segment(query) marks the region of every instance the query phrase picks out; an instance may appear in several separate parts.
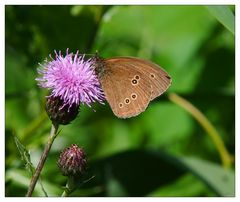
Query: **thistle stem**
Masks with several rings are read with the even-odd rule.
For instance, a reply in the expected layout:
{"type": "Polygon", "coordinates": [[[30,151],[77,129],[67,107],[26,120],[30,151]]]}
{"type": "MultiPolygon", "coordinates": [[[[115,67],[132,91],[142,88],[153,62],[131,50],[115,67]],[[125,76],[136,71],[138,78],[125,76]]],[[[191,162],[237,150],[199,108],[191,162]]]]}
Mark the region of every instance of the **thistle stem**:
{"type": "Polygon", "coordinates": [[[66,186],[61,196],[62,197],[66,197],[70,195],[68,194],[70,194],[76,189],[77,185],[79,182],[78,183],[78,178],[76,179],[75,180],[74,176],[69,176],[66,186]]]}
{"type": "Polygon", "coordinates": [[[62,197],[67,197],[69,195],[67,191],[65,189],[61,196],[62,197]]]}
{"type": "Polygon", "coordinates": [[[40,175],[41,172],[46,160],[52,145],[58,133],[57,134],[58,129],[58,125],[54,125],[54,123],[51,128],[51,131],[48,140],[38,164],[34,174],[32,177],[29,187],[28,186],[28,191],[26,195],[28,197],[32,196],[32,194],[33,192],[40,175]]]}

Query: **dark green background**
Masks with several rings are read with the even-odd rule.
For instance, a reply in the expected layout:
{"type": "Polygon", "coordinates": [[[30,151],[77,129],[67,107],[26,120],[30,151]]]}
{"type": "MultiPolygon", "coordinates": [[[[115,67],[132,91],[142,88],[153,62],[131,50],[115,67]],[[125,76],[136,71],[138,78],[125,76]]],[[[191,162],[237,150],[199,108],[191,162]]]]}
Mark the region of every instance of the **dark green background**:
{"type": "MultiPolygon", "coordinates": [[[[6,167],[5,178],[6,184],[5,191],[6,196],[25,196],[31,175],[25,168],[19,152],[14,143],[13,135],[17,136],[21,142],[30,151],[32,163],[36,165],[46,142],[51,124],[46,115],[44,109],[46,91],[38,87],[36,81],[38,64],[56,50],[64,52],[68,48],[75,53],[77,49],[82,53],[94,53],[97,49],[101,57],[128,56],[135,56],[150,60],[160,65],[172,76],[173,82],[166,94],[153,101],[145,112],[134,118],[123,120],[114,116],[108,104],[104,105],[97,104],[90,108],[82,106],[78,117],[69,125],[63,127],[53,146],[43,171],[42,176],[43,185],[49,196],[58,196],[62,193],[66,180],[61,174],[56,164],[60,151],[74,142],[85,149],[89,161],[87,177],[96,176],[72,194],[72,196],[234,196],[234,163],[229,171],[222,168],[220,157],[213,142],[195,119],[182,108],[171,102],[168,98],[168,94],[173,92],[185,98],[202,111],[212,124],[216,127],[228,150],[235,157],[235,43],[234,35],[222,24],[212,14],[206,6],[23,6],[5,6],[5,79],[6,167]]],[[[35,189],[34,196],[44,196],[39,184],[35,189]]],[[[234,6],[229,7],[234,13],[234,6]]]]}

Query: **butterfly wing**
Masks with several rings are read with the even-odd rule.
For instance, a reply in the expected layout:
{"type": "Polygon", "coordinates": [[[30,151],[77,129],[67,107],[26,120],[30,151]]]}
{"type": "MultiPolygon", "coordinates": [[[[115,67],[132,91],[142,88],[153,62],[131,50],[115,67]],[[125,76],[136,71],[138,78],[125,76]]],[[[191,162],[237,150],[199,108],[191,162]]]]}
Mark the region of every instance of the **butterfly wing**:
{"type": "Polygon", "coordinates": [[[142,72],[126,63],[122,63],[120,59],[116,64],[114,60],[109,59],[104,61],[104,73],[100,77],[100,82],[105,94],[107,100],[110,105],[113,112],[117,117],[122,118],[127,118],[135,116],[144,111],[147,107],[151,99],[151,86],[148,79],[145,78],[142,72]]]}
{"type": "Polygon", "coordinates": [[[119,63],[123,65],[124,66],[128,66],[129,69],[133,69],[140,72],[144,75],[144,79],[148,79],[150,83],[152,89],[151,96],[151,100],[159,96],[166,91],[171,84],[172,81],[171,78],[160,66],[149,61],[144,60],[139,58],[131,57],[117,57],[115,58],[111,58],[107,60],[109,62],[119,64],[119,63]]]}

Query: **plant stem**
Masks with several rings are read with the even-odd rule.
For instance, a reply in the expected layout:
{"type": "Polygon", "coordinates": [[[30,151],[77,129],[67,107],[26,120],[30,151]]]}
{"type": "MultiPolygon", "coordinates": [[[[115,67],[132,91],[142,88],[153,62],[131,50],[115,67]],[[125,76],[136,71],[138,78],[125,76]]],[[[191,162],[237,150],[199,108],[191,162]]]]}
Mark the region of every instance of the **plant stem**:
{"type": "Polygon", "coordinates": [[[78,181],[78,177],[76,180],[74,177],[75,176],[70,176],[69,175],[68,180],[66,184],[65,188],[61,196],[62,197],[66,197],[70,195],[68,194],[70,194],[76,189],[78,181]]]}
{"type": "Polygon", "coordinates": [[[220,135],[217,131],[216,129],[206,117],[203,113],[202,113],[194,106],[189,102],[183,98],[174,93],[172,93],[169,95],[169,99],[173,102],[177,104],[183,108],[191,114],[200,124],[206,131],[208,135],[209,135],[216,147],[219,153],[224,167],[227,168],[231,167],[232,159],[231,155],[228,152],[220,135]]]}
{"type": "Polygon", "coordinates": [[[48,155],[55,138],[56,138],[58,129],[58,125],[56,125],[52,124],[50,135],[48,139],[48,141],[45,147],[41,157],[34,174],[32,177],[28,190],[27,194],[25,195],[28,197],[32,196],[33,191],[38,180],[43,167],[48,155]]]}
{"type": "Polygon", "coordinates": [[[68,193],[65,189],[61,196],[62,197],[67,197],[68,195],[68,193]]]}
{"type": "Polygon", "coordinates": [[[78,176],[69,176],[64,190],[61,196],[62,197],[66,197],[68,196],[77,189],[77,188],[93,179],[96,176],[93,176],[88,179],[83,181],[83,180],[80,176],[76,177],[78,176]]]}

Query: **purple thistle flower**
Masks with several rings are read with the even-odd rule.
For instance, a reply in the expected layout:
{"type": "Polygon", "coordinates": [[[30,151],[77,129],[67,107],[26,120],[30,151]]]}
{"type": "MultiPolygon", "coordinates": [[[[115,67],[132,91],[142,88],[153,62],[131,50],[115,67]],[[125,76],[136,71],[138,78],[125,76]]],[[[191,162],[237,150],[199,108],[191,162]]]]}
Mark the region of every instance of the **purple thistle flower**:
{"type": "Polygon", "coordinates": [[[51,90],[50,96],[59,97],[64,101],[64,105],[72,106],[74,104],[78,105],[81,103],[89,105],[96,101],[103,103],[104,98],[104,94],[101,88],[96,74],[93,67],[94,62],[90,59],[88,60],[84,60],[84,55],[78,55],[78,50],[75,55],[72,53],[69,54],[67,49],[65,58],[59,50],[58,54],[55,50],[55,60],[50,56],[51,62],[46,59],[44,64],[39,64],[42,68],[38,68],[38,72],[42,77],[35,79],[38,81],[38,85],[44,88],[51,90]]]}

